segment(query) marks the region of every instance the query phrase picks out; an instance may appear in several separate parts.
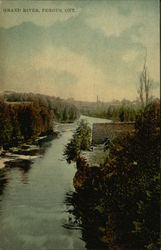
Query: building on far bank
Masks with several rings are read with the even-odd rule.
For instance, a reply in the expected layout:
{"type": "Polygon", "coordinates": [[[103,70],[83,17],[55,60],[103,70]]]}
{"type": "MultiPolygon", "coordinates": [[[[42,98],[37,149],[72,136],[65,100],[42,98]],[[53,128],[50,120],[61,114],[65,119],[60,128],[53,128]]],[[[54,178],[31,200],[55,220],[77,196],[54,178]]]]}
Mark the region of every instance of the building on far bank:
{"type": "Polygon", "coordinates": [[[106,139],[107,138],[111,140],[112,140],[116,137],[122,135],[124,135],[128,133],[133,133],[135,129],[135,122],[112,122],[110,123],[95,123],[93,124],[92,133],[92,145],[103,144],[105,144],[104,143],[106,139]]]}

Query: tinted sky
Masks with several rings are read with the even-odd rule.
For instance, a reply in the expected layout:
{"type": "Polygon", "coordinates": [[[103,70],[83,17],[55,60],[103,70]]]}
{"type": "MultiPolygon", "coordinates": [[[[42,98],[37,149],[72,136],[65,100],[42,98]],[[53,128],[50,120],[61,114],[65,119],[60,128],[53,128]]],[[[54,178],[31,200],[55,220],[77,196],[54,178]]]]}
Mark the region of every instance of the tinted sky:
{"type": "Polygon", "coordinates": [[[1,14],[0,12],[0,72],[0,89],[37,92],[67,98],[72,97],[78,100],[84,100],[95,101],[97,94],[101,100],[106,101],[125,98],[130,99],[135,99],[137,95],[137,86],[139,82],[139,75],[142,69],[146,52],[147,50],[147,64],[151,79],[153,79],[153,95],[159,96],[160,65],[159,36],[159,0],[120,0],[66,1],[6,1],[0,1],[1,14]],[[3,12],[3,8],[20,8],[22,12],[16,13],[3,12]],[[53,9],[60,8],[62,12],[41,13],[43,8],[48,8],[53,9]],[[27,13],[23,12],[23,8],[38,8],[40,13],[27,13]],[[73,8],[75,12],[69,13],[65,12],[65,8],[73,8]]]}

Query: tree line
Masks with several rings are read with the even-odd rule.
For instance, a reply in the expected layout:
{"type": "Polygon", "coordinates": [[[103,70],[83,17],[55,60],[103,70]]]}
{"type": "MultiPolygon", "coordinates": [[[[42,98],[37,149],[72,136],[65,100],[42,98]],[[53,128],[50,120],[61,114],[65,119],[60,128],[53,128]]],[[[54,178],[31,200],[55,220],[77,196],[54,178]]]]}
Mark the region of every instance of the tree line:
{"type": "Polygon", "coordinates": [[[109,105],[106,109],[106,110],[99,108],[91,111],[87,111],[86,114],[86,115],[96,117],[113,120],[114,121],[119,121],[124,122],[131,121],[135,121],[136,117],[139,112],[140,108],[136,105],[123,104],[119,105],[109,105]]]}
{"type": "Polygon", "coordinates": [[[62,99],[58,97],[53,96],[49,96],[40,94],[26,93],[11,92],[9,92],[4,93],[4,99],[9,102],[29,102],[36,103],[37,105],[41,107],[43,106],[47,108],[48,110],[52,110],[53,112],[54,120],[60,122],[72,122],[77,118],[79,117],[79,112],[75,105],[69,103],[62,99]]]}
{"type": "Polygon", "coordinates": [[[72,105],[68,104],[64,101],[59,98],[36,94],[30,93],[20,93],[13,92],[9,93],[6,93],[0,97],[0,145],[6,148],[12,146],[17,145],[22,142],[30,139],[35,138],[39,135],[43,135],[52,132],[53,128],[53,121],[64,122],[73,122],[79,115],[78,110],[72,105]]]}

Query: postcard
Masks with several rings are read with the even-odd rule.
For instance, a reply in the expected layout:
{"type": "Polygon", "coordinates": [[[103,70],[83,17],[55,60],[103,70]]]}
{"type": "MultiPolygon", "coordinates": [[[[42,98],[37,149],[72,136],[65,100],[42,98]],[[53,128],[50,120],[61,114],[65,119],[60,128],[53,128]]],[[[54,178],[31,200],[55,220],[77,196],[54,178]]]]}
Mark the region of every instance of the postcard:
{"type": "Polygon", "coordinates": [[[160,148],[160,4],[159,0],[44,0],[0,0],[0,250],[81,250],[85,249],[106,250],[149,250],[160,249],[160,227],[159,223],[160,197],[160,160],[159,156],[160,148]]]}

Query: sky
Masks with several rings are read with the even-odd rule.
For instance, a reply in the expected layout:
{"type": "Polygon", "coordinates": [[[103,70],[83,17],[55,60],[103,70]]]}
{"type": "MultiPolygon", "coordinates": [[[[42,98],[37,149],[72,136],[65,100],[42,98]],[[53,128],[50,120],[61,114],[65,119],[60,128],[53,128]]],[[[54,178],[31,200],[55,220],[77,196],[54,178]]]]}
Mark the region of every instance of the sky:
{"type": "Polygon", "coordinates": [[[125,99],[133,100],[138,96],[137,91],[139,83],[139,77],[143,67],[146,54],[147,56],[147,65],[150,77],[153,83],[152,92],[153,96],[159,96],[160,78],[160,67],[159,0],[90,0],[42,1],[38,0],[32,1],[22,1],[6,0],[0,2],[0,90],[14,90],[22,92],[33,92],[85,101],[95,101],[98,96],[101,101],[111,101],[114,99],[125,99]],[[29,12],[31,9],[37,9],[39,12],[29,12]],[[19,12],[10,11],[19,8],[19,12]]]}

